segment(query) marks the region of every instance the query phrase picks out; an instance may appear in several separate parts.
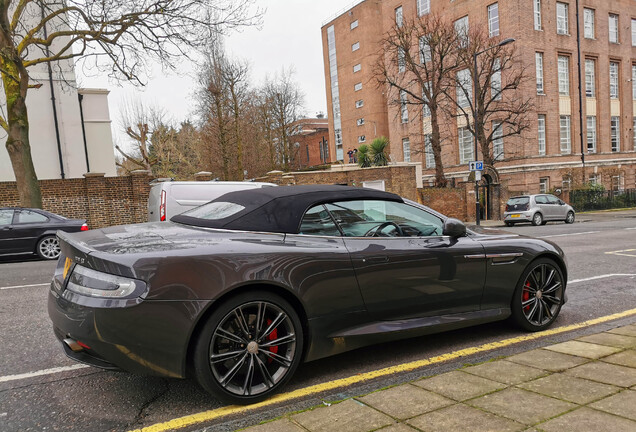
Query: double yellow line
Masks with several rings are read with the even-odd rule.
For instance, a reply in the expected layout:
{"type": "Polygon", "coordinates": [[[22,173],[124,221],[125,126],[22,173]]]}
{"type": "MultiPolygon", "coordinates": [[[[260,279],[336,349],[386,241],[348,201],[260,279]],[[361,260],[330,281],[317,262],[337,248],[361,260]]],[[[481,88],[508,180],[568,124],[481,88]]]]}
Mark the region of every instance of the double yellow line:
{"type": "Polygon", "coordinates": [[[205,422],[216,420],[228,416],[247,413],[265,407],[309,396],[390,375],[410,371],[427,366],[497,349],[523,342],[539,339],[543,337],[559,334],[615,320],[636,315],[636,308],[622,312],[589,320],[583,322],[516,337],[459,350],[428,359],[418,360],[327,382],[276,395],[262,402],[245,406],[228,406],[195,414],[185,416],[139,429],[131,432],[160,432],[178,429],[205,422]]]}

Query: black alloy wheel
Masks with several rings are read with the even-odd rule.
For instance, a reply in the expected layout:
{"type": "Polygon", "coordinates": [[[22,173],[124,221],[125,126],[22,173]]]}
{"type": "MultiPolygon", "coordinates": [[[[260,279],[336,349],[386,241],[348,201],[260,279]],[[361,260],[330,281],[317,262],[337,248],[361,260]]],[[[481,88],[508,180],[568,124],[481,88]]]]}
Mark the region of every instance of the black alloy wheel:
{"type": "Polygon", "coordinates": [[[532,220],[532,225],[536,226],[544,224],[543,223],[543,217],[541,213],[538,212],[534,214],[532,220]]]}
{"type": "Polygon", "coordinates": [[[194,362],[196,376],[202,387],[225,402],[240,404],[254,403],[263,400],[279,390],[292,376],[301,360],[303,345],[303,331],[298,315],[290,304],[276,295],[266,292],[247,292],[231,298],[216,310],[204,326],[196,345],[194,362]]]}
{"type": "Polygon", "coordinates": [[[564,292],[564,280],[562,271],[552,259],[542,258],[532,262],[523,273],[513,296],[512,305],[512,317],[519,326],[529,331],[540,331],[551,325],[558,315],[563,304],[564,292]]]}
{"type": "Polygon", "coordinates": [[[506,221],[505,224],[507,227],[511,227],[515,225],[513,224],[515,223],[506,221]]]}
{"type": "Polygon", "coordinates": [[[565,222],[566,224],[570,224],[574,223],[575,219],[575,216],[574,212],[570,211],[569,211],[566,217],[565,222]]]}
{"type": "Polygon", "coordinates": [[[41,258],[50,260],[57,259],[60,255],[61,251],[58,239],[56,236],[45,236],[39,240],[36,247],[36,251],[37,255],[41,258]]]}

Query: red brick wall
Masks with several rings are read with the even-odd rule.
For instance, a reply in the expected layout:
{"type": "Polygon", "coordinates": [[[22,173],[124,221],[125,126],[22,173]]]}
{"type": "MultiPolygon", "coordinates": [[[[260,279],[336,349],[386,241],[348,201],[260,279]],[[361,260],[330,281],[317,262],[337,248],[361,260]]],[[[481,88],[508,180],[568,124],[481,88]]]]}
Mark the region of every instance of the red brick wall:
{"type": "MultiPolygon", "coordinates": [[[[85,178],[44,180],[40,180],[43,202],[43,209],[70,218],[87,219],[90,228],[99,228],[107,226],[143,222],[147,222],[147,201],[150,187],[149,183],[152,178],[144,170],[125,177],[106,177],[102,175],[88,174],[85,178]]],[[[19,200],[15,182],[0,182],[0,207],[9,206],[19,206],[19,200]]]]}
{"type": "Polygon", "coordinates": [[[468,219],[466,197],[466,188],[434,188],[423,188],[418,190],[422,204],[447,216],[459,219],[465,221],[468,219]]]}

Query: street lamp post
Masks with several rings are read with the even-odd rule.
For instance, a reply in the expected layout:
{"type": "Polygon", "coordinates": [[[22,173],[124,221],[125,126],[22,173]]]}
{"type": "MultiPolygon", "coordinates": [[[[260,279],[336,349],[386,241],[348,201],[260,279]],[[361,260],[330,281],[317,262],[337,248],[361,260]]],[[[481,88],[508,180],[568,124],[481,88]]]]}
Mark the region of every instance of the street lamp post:
{"type": "MultiPolygon", "coordinates": [[[[473,65],[474,69],[473,74],[473,90],[474,108],[473,122],[474,120],[473,128],[475,132],[474,147],[474,160],[477,161],[477,158],[479,143],[476,124],[477,123],[478,85],[479,83],[477,71],[477,56],[497,47],[500,47],[516,41],[514,38],[507,38],[495,45],[489,47],[481,51],[479,51],[473,54],[473,65]]],[[[475,208],[476,225],[480,225],[480,207],[478,178],[477,171],[475,171],[475,197],[476,201],[475,208]]]]}

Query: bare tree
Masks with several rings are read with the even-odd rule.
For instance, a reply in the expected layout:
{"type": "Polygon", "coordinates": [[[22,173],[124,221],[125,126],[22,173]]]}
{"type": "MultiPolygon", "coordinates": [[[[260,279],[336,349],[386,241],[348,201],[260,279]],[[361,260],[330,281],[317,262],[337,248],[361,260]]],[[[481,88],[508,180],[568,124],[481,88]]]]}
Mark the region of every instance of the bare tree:
{"type": "Polygon", "coordinates": [[[442,156],[442,137],[440,131],[441,117],[443,113],[441,106],[452,83],[449,77],[456,66],[456,50],[457,35],[451,22],[436,14],[429,14],[412,20],[405,20],[400,26],[396,25],[390,30],[382,42],[383,49],[376,70],[376,76],[380,84],[388,85],[390,102],[397,107],[410,106],[417,107],[420,115],[425,118],[430,117],[430,134],[424,134],[422,148],[413,152],[426,153],[428,141],[435,160],[436,185],[440,187],[446,186],[442,156]]]}
{"type": "Polygon", "coordinates": [[[26,99],[29,90],[42,86],[30,80],[29,72],[44,65],[59,64],[79,58],[90,58],[97,70],[106,71],[113,77],[142,84],[151,60],[170,68],[176,68],[192,49],[202,48],[221,32],[227,29],[255,23],[261,12],[252,10],[252,0],[106,0],[96,1],[74,0],[0,0],[0,73],[6,98],[6,112],[0,116],[0,125],[7,133],[6,147],[15,173],[21,205],[41,208],[41,194],[32,160],[29,138],[29,124],[26,99]]]}
{"type": "Polygon", "coordinates": [[[484,27],[473,27],[467,36],[458,39],[457,50],[457,71],[453,77],[453,86],[447,90],[449,99],[455,103],[449,105],[449,114],[453,117],[463,117],[465,125],[478,143],[483,156],[484,164],[492,167],[503,155],[495,151],[494,144],[496,140],[502,142],[505,138],[520,135],[530,127],[528,114],[533,108],[531,96],[523,93],[523,84],[528,78],[521,61],[515,53],[514,44],[503,44],[499,37],[490,37],[484,27]],[[475,69],[474,55],[478,55],[475,69]]]}

